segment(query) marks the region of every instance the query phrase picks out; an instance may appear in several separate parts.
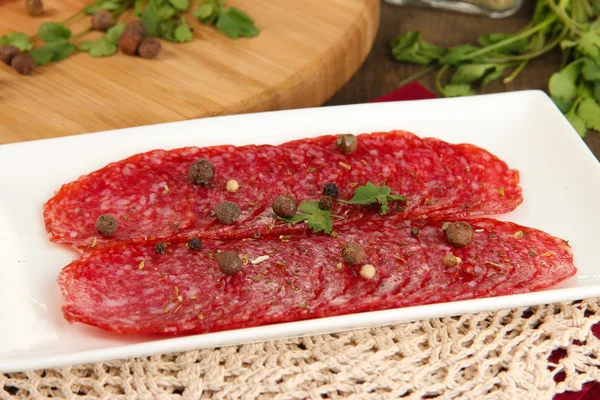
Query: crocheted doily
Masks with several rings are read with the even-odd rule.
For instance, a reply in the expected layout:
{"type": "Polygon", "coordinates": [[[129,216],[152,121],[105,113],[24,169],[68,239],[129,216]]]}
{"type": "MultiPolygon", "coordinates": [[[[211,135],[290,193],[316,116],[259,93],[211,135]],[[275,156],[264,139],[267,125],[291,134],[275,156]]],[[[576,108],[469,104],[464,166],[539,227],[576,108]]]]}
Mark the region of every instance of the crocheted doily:
{"type": "Polygon", "coordinates": [[[582,301],[466,315],[328,335],[181,353],[47,370],[0,375],[0,399],[44,398],[89,399],[95,398],[110,399],[272,399],[376,399],[391,398],[414,399],[551,399],[555,393],[580,390],[583,384],[600,378],[600,340],[593,335],[591,327],[600,320],[600,298],[582,301]],[[548,360],[549,355],[556,349],[564,349],[564,357],[555,363],[548,360]]]}

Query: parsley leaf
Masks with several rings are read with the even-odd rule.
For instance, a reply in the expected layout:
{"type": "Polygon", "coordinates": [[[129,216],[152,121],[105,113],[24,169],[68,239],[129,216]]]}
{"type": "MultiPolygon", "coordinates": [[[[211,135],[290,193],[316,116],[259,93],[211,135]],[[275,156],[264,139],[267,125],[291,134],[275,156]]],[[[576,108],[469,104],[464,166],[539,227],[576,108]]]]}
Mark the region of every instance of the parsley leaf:
{"type": "Polygon", "coordinates": [[[379,214],[383,215],[387,214],[389,211],[388,201],[401,201],[405,202],[406,198],[404,196],[391,194],[391,188],[387,186],[374,186],[371,182],[367,182],[365,186],[359,186],[356,190],[351,200],[339,200],[340,202],[348,204],[365,205],[378,203],[380,206],[379,214]]]}
{"type": "Polygon", "coordinates": [[[117,45],[108,41],[103,38],[101,39],[86,41],[82,43],[78,46],[78,50],[88,52],[91,56],[96,57],[104,57],[114,55],[117,51],[117,45]]]}
{"type": "Polygon", "coordinates": [[[585,121],[572,109],[564,115],[581,137],[585,137],[587,132],[587,129],[585,121]]]}
{"type": "Polygon", "coordinates": [[[169,2],[172,6],[181,11],[184,11],[188,9],[189,7],[189,0],[169,0],[169,2]]]}
{"type": "Polygon", "coordinates": [[[577,110],[577,115],[585,121],[585,125],[589,128],[600,132],[600,106],[594,99],[588,98],[584,98],[580,104],[577,110]]]}
{"type": "Polygon", "coordinates": [[[143,14],[143,0],[135,0],[134,8],[134,12],[137,17],[141,17],[143,14]]]}
{"type": "Polygon", "coordinates": [[[466,56],[475,51],[479,49],[475,46],[469,45],[461,45],[463,46],[458,46],[450,48],[440,59],[440,63],[446,65],[455,65],[462,61],[466,56]]]}
{"type": "Polygon", "coordinates": [[[154,3],[153,2],[149,2],[146,7],[141,18],[141,20],[145,27],[148,36],[153,37],[159,36],[159,25],[162,20],[154,3]]]}
{"type": "Polygon", "coordinates": [[[78,46],[78,50],[83,51],[87,51],[92,57],[103,57],[110,56],[116,53],[118,49],[117,45],[122,34],[125,28],[125,23],[121,23],[110,28],[101,39],[86,41],[82,43],[78,46]]]}
{"type": "Polygon", "coordinates": [[[57,62],[61,61],[65,59],[75,50],[75,46],[71,43],[67,41],[61,40],[56,40],[46,45],[36,49],[30,52],[30,54],[33,58],[37,66],[45,65],[50,62],[57,62]]]}
{"type": "Polygon", "coordinates": [[[236,8],[230,8],[223,10],[219,15],[215,27],[225,35],[231,39],[237,39],[240,37],[254,37],[259,34],[259,30],[254,25],[254,21],[246,14],[242,11],[236,8]]]}
{"type": "Polygon", "coordinates": [[[205,0],[197,9],[193,11],[193,16],[200,20],[204,24],[210,24],[214,22],[217,18],[221,11],[223,7],[223,2],[220,0],[205,0]]]}
{"type": "Polygon", "coordinates": [[[600,44],[600,36],[596,32],[592,31],[588,31],[581,35],[578,45],[578,50],[582,53],[587,55],[591,57],[595,57],[599,55],[600,49],[599,50],[600,44]]]}
{"type": "Polygon", "coordinates": [[[486,86],[488,84],[493,81],[502,77],[507,66],[502,64],[497,64],[499,65],[494,65],[492,69],[487,70],[481,81],[479,86],[482,87],[486,86]]]}
{"type": "Polygon", "coordinates": [[[187,42],[191,42],[193,39],[193,34],[191,29],[187,23],[187,21],[182,17],[179,25],[174,31],[174,37],[175,41],[180,43],[187,42]]]}
{"type": "Polygon", "coordinates": [[[395,60],[399,62],[409,62],[417,64],[426,65],[438,60],[445,51],[441,48],[427,42],[422,39],[422,33],[418,31],[410,31],[406,33],[398,36],[391,42],[392,50],[392,55],[395,60]]]}
{"type": "Polygon", "coordinates": [[[476,94],[468,84],[462,84],[450,83],[443,88],[444,94],[445,96],[450,97],[471,96],[476,94]]]}
{"type": "Polygon", "coordinates": [[[560,71],[553,74],[549,81],[549,90],[552,97],[561,98],[566,100],[570,100],[575,98],[577,94],[577,86],[576,82],[581,69],[581,63],[578,61],[574,61],[560,71]]]}
{"type": "Polygon", "coordinates": [[[107,30],[104,36],[104,40],[105,40],[111,43],[118,44],[119,41],[123,33],[126,26],[126,24],[125,23],[121,23],[112,27],[107,30]]]}
{"type": "Polygon", "coordinates": [[[594,100],[600,101],[600,81],[596,81],[594,84],[593,91],[593,97],[596,99],[594,100]]]}
{"type": "Polygon", "coordinates": [[[487,72],[495,68],[495,64],[463,64],[458,67],[453,75],[451,79],[451,83],[454,84],[471,83],[482,78],[487,72]]]}
{"type": "Polygon", "coordinates": [[[33,44],[29,36],[23,33],[14,32],[10,32],[5,35],[0,37],[0,45],[11,45],[16,47],[22,51],[28,51],[33,48],[33,44]]]}
{"type": "Polygon", "coordinates": [[[122,7],[123,0],[96,0],[96,4],[86,6],[83,10],[85,14],[90,15],[102,10],[111,11],[117,10],[122,7]]]}
{"type": "Polygon", "coordinates": [[[299,206],[299,210],[303,213],[299,213],[290,218],[277,217],[281,220],[293,224],[304,221],[306,221],[308,225],[313,231],[315,233],[322,231],[327,234],[331,233],[333,226],[332,216],[338,217],[333,215],[331,210],[323,210],[319,208],[319,203],[316,201],[303,201],[299,206]]]}
{"type": "Polygon", "coordinates": [[[583,66],[581,72],[585,80],[592,82],[593,81],[600,80],[600,68],[593,59],[589,58],[583,58],[583,66]]]}
{"type": "Polygon", "coordinates": [[[563,99],[563,98],[552,97],[552,99],[556,106],[564,113],[568,112],[571,108],[573,104],[572,100],[563,99]]]}
{"type": "Polygon", "coordinates": [[[38,32],[38,36],[43,42],[50,43],[55,41],[66,40],[70,39],[72,34],[71,30],[65,27],[65,25],[52,22],[48,22],[41,25],[38,32]]]}

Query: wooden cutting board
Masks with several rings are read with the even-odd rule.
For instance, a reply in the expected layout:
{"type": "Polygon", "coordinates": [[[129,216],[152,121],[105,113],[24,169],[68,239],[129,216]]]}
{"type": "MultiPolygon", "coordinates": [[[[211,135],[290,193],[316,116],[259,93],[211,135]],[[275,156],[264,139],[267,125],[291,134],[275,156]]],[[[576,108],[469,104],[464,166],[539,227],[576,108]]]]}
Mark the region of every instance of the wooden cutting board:
{"type": "MultiPolygon", "coordinates": [[[[163,50],[157,59],[149,60],[119,54],[105,58],[94,58],[86,54],[76,54],[64,61],[36,69],[32,76],[20,76],[10,67],[0,64],[0,144],[212,116],[239,113],[318,106],[322,104],[350,79],[367,56],[373,43],[379,24],[379,0],[228,0],[226,4],[242,9],[252,16],[261,32],[257,38],[230,40],[213,29],[187,18],[195,33],[195,41],[185,44],[174,44],[163,41],[163,50]]],[[[0,36],[13,30],[34,34],[41,23],[48,21],[62,21],[92,1],[64,0],[44,0],[48,13],[43,17],[31,17],[24,10],[24,0],[0,0],[0,36]]],[[[83,16],[68,25],[76,34],[89,26],[89,17],[83,16]]],[[[95,38],[93,33],[78,41],[95,38]]]]}

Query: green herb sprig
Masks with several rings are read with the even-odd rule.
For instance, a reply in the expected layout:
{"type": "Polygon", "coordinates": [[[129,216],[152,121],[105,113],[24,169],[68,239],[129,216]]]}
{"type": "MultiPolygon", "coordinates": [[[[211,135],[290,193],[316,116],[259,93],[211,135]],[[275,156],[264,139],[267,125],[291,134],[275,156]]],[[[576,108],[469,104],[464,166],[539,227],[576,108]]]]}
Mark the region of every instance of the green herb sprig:
{"type": "Polygon", "coordinates": [[[77,50],[88,53],[94,57],[106,57],[115,54],[118,49],[119,40],[126,24],[117,22],[125,12],[130,10],[141,19],[149,37],[154,37],[177,43],[191,42],[194,38],[193,32],[184,15],[189,13],[204,24],[214,25],[216,29],[229,38],[254,37],[260,33],[254,22],[247,14],[236,8],[226,8],[224,0],[198,0],[198,7],[194,8],[195,0],[95,0],[93,4],[89,4],[62,22],[49,22],[41,24],[36,35],[32,36],[19,32],[12,32],[0,37],[0,46],[11,45],[32,56],[36,66],[41,66],[51,62],[62,61],[77,50]],[[106,32],[102,38],[95,40],[89,40],[76,45],[75,41],[92,31],[91,27],[74,35],[67,25],[83,15],[92,15],[98,12],[109,12],[117,23],[106,32]],[[37,40],[42,41],[41,45],[35,46],[37,40]]]}
{"type": "Polygon", "coordinates": [[[417,79],[429,73],[436,72],[435,81],[438,92],[445,97],[473,95],[491,82],[499,80],[504,84],[512,82],[528,64],[532,60],[556,48],[560,48],[563,53],[563,66],[550,78],[548,89],[553,100],[582,137],[589,130],[600,131],[600,36],[600,0],[538,0],[531,20],[528,25],[515,34],[499,33],[489,33],[478,38],[479,46],[467,44],[446,49],[427,42],[422,37],[421,32],[411,31],[398,36],[391,43],[391,55],[396,61],[424,65],[424,69],[403,81],[401,85],[417,79]]]}
{"type": "MultiPolygon", "coordinates": [[[[319,207],[319,202],[315,201],[303,201],[299,206],[299,213],[289,218],[278,217],[279,220],[294,224],[305,221],[315,234],[322,231],[327,234],[331,233],[333,229],[333,218],[343,219],[343,217],[333,214],[331,210],[324,210],[319,207]]],[[[379,214],[386,215],[389,211],[388,201],[406,201],[405,197],[391,193],[391,188],[387,186],[377,186],[368,181],[365,186],[359,186],[355,191],[352,198],[348,200],[337,199],[340,203],[356,205],[362,205],[379,204],[379,214]]]]}

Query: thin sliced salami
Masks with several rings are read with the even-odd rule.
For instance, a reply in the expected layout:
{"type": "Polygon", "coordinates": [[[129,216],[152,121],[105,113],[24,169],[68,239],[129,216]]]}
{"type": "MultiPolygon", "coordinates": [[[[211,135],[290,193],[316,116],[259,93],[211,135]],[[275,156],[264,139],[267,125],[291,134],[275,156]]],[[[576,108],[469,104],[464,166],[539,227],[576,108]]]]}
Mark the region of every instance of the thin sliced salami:
{"type": "MultiPolygon", "coordinates": [[[[509,212],[522,202],[518,172],[508,169],[505,163],[485,151],[474,146],[449,144],[438,140],[423,140],[408,132],[394,131],[389,133],[359,134],[357,150],[350,154],[343,154],[336,148],[336,136],[327,136],[290,142],[279,146],[222,146],[203,148],[192,147],[167,151],[159,150],[136,155],[91,174],[63,187],[45,206],[44,216],[51,240],[81,248],[87,246],[98,236],[93,229],[97,210],[109,211],[111,206],[120,218],[131,217],[125,208],[139,201],[148,200],[134,221],[120,223],[118,232],[109,238],[103,237],[96,241],[96,245],[170,237],[175,241],[195,236],[213,239],[240,238],[264,236],[273,237],[309,231],[306,224],[291,225],[274,219],[272,203],[280,194],[292,194],[299,202],[307,200],[318,201],[326,183],[336,183],[340,199],[350,199],[357,187],[370,183],[379,186],[387,185],[392,192],[406,196],[406,202],[395,202],[387,215],[408,218],[436,218],[509,212]],[[194,185],[188,177],[188,170],[192,162],[204,158],[214,167],[214,176],[208,185],[194,185]],[[214,215],[215,207],[222,201],[234,202],[241,209],[236,221],[230,224],[219,222],[214,215]],[[169,188],[169,196],[157,197],[156,186],[164,182],[169,188]],[[228,180],[235,180],[241,187],[235,192],[226,191],[228,180]],[[120,173],[132,170],[133,175],[120,173]]],[[[344,218],[336,220],[336,230],[364,219],[381,219],[377,207],[335,203],[333,212],[344,218]]]]}
{"type": "Polygon", "coordinates": [[[311,318],[523,292],[545,288],[572,276],[576,271],[570,249],[564,241],[539,231],[509,223],[486,219],[469,220],[475,231],[471,244],[461,249],[450,246],[440,229],[442,222],[409,221],[391,218],[383,224],[369,220],[343,228],[337,238],[326,236],[295,236],[289,239],[238,240],[228,241],[204,240],[200,251],[191,250],[183,243],[171,243],[161,255],[151,244],[135,244],[99,249],[86,254],[63,269],[58,280],[63,296],[64,318],[122,333],[169,333],[174,334],[209,332],[311,318]],[[350,240],[361,244],[367,253],[363,264],[372,264],[376,272],[370,280],[361,277],[360,266],[351,266],[342,262],[341,247],[350,240]],[[240,271],[230,276],[222,274],[215,259],[223,251],[234,251],[247,261],[240,271]],[[446,253],[461,258],[460,264],[450,267],[443,263],[446,253]]]}
{"type": "Polygon", "coordinates": [[[44,221],[51,241],[69,244],[80,250],[86,250],[112,242],[141,241],[172,237],[181,229],[189,227],[195,219],[191,206],[194,201],[194,193],[169,174],[133,159],[110,164],[104,168],[71,183],[62,186],[58,193],[44,205],[44,221]],[[103,214],[109,214],[117,219],[118,229],[111,236],[102,236],[96,229],[97,218],[103,214]]]}

